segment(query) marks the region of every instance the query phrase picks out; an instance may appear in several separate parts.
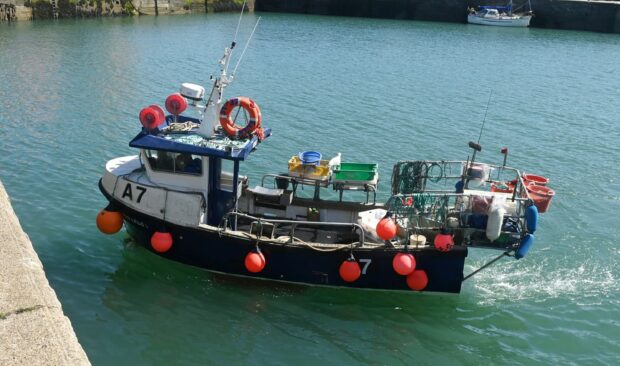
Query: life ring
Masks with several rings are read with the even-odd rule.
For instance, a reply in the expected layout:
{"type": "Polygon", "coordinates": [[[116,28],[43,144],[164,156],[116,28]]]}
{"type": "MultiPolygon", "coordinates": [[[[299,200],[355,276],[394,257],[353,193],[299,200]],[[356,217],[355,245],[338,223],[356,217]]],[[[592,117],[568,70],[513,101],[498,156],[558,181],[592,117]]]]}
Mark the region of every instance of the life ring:
{"type": "Polygon", "coordinates": [[[251,135],[256,130],[260,128],[261,124],[261,113],[259,107],[254,101],[247,97],[239,97],[228,100],[222,107],[220,113],[220,123],[223,129],[229,137],[238,138],[245,138],[251,135]],[[247,111],[250,117],[248,123],[245,127],[241,127],[235,124],[231,117],[232,112],[236,107],[240,107],[247,111]]]}

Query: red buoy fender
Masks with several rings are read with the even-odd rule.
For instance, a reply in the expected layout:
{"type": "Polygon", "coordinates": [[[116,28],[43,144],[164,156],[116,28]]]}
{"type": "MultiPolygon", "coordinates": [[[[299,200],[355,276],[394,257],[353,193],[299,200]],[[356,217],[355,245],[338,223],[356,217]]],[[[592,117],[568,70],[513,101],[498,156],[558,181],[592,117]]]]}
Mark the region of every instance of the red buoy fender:
{"type": "Polygon", "coordinates": [[[264,268],[266,264],[266,260],[262,252],[258,251],[250,251],[246,256],[244,262],[245,267],[248,271],[252,273],[256,273],[261,272],[264,268]]]}
{"type": "Polygon", "coordinates": [[[164,121],[163,114],[158,109],[151,106],[142,109],[139,114],[139,119],[141,123],[146,129],[151,130],[162,124],[164,121]]]}
{"type": "Polygon", "coordinates": [[[151,245],[154,250],[159,253],[164,253],[168,251],[172,247],[173,243],[173,239],[172,235],[168,232],[164,231],[157,231],[152,234],[151,240],[151,245]]]}
{"type": "Polygon", "coordinates": [[[395,255],[392,262],[393,266],[393,270],[400,275],[408,276],[410,274],[415,270],[416,264],[415,257],[409,253],[404,253],[400,252],[395,255]]]}
{"type": "Polygon", "coordinates": [[[257,104],[249,98],[245,97],[237,97],[229,100],[223,105],[220,111],[220,123],[223,129],[228,136],[234,138],[245,138],[252,134],[256,129],[260,128],[262,118],[260,110],[257,104]],[[245,127],[241,127],[235,124],[231,117],[232,112],[236,107],[242,107],[249,115],[249,119],[248,123],[245,127]]]}
{"type": "Polygon", "coordinates": [[[340,277],[346,282],[350,283],[356,281],[361,275],[361,269],[357,261],[353,258],[349,258],[340,265],[339,270],[340,277]]]}
{"type": "Polygon", "coordinates": [[[428,276],[424,270],[415,270],[407,276],[406,280],[407,284],[412,290],[421,291],[425,289],[428,284],[428,276]]]}
{"type": "Polygon", "coordinates": [[[172,114],[176,116],[180,114],[187,109],[187,102],[185,98],[179,93],[174,93],[167,97],[165,104],[167,111],[172,114]]]}
{"type": "Polygon", "coordinates": [[[447,252],[451,250],[454,245],[453,237],[449,234],[440,233],[435,236],[434,241],[434,245],[436,249],[443,252],[447,252]]]}
{"type": "Polygon", "coordinates": [[[376,230],[377,235],[383,240],[385,241],[392,240],[396,236],[398,228],[396,223],[391,216],[386,216],[377,223],[376,230]]]}

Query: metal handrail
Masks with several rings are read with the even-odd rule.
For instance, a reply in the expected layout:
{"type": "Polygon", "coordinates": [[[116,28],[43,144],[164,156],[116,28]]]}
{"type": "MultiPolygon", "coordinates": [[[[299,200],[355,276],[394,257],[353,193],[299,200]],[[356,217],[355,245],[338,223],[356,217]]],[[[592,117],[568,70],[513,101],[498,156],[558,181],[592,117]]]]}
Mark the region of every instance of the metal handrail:
{"type": "MultiPolygon", "coordinates": [[[[317,186],[317,183],[321,187],[327,187],[332,184],[331,180],[323,179],[318,179],[290,176],[286,175],[270,174],[265,174],[261,179],[261,187],[265,187],[264,181],[267,177],[278,178],[283,178],[290,182],[294,184],[297,183],[297,184],[313,186],[317,186]]],[[[275,178],[274,180],[274,187],[275,185],[275,178]]]]}
{"type": "MultiPolygon", "coordinates": [[[[458,160],[401,160],[403,161],[398,161],[397,163],[420,162],[428,163],[433,164],[433,163],[440,164],[466,164],[467,162],[466,161],[458,160]]],[[[515,172],[519,172],[518,169],[506,166],[494,164],[489,163],[479,162],[479,164],[483,164],[494,168],[499,168],[505,170],[513,171],[515,172]]]]}
{"type": "MultiPolygon", "coordinates": [[[[430,196],[447,197],[466,197],[477,196],[480,194],[472,193],[456,193],[452,191],[430,190],[423,191],[406,194],[401,193],[391,196],[394,197],[408,197],[416,195],[425,194],[430,196]]],[[[530,198],[515,197],[514,201],[528,201],[530,198]]]]}
{"type": "MultiPolygon", "coordinates": [[[[273,174],[265,174],[261,179],[261,187],[265,187],[264,183],[266,178],[268,177],[279,178],[284,178],[288,180],[289,182],[294,180],[294,177],[287,176],[283,175],[273,174]]],[[[274,180],[274,186],[275,184],[275,178],[274,180]]]]}
{"type": "Polygon", "coordinates": [[[319,226],[330,226],[351,227],[358,230],[360,236],[359,245],[363,246],[365,242],[365,235],[364,230],[361,225],[354,223],[325,222],[309,221],[288,220],[280,219],[274,219],[260,218],[236,211],[232,211],[225,214],[222,219],[224,221],[228,221],[229,216],[233,216],[245,218],[257,221],[278,224],[291,224],[290,244],[293,242],[295,229],[298,225],[319,226]]]}

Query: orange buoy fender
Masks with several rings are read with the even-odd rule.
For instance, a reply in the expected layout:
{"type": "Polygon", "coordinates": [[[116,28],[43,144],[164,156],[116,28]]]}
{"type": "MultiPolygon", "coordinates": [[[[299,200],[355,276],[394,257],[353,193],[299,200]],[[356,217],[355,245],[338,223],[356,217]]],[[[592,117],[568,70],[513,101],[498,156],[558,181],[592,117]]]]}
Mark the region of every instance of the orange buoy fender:
{"type": "Polygon", "coordinates": [[[106,209],[102,209],[98,215],[96,221],[98,229],[103,233],[108,234],[112,234],[116,233],[120,231],[123,225],[123,215],[119,212],[106,209]]]}
{"type": "Polygon", "coordinates": [[[220,123],[223,129],[228,136],[234,138],[245,138],[251,135],[256,129],[260,128],[262,118],[260,110],[257,104],[249,98],[245,97],[237,97],[229,100],[223,105],[220,111],[220,123]],[[232,112],[236,107],[242,107],[249,115],[249,119],[248,123],[245,127],[241,127],[235,124],[231,117],[232,112]]]}

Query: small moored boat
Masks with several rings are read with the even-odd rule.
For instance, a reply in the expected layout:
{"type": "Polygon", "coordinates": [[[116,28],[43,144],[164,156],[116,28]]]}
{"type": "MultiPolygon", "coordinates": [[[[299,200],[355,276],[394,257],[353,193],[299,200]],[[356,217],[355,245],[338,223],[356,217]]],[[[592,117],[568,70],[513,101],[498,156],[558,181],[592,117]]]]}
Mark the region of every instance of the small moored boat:
{"type": "Polygon", "coordinates": [[[506,165],[507,150],[502,150],[504,161],[500,165],[484,164],[475,160],[482,147],[472,142],[473,157],[464,161],[405,160],[394,163],[390,198],[382,204],[375,199],[379,183],[378,165],[339,155],[326,159],[317,151],[292,152],[285,174],[268,173],[254,186],[239,168],[271,135],[271,129],[265,126],[259,105],[247,96],[223,100],[224,90],[234,79],[226,72],[235,42],[224,53],[221,72],[207,94],[201,85],[183,83],[179,92],[167,97],[164,109],[154,104],[142,109],[138,116],[143,128],[129,143],[139,154],[108,160],[99,187],[110,204],[97,216],[97,225],[103,233],[113,234],[125,227],[128,234],[147,249],[165,258],[219,273],[300,284],[370,289],[459,293],[464,279],[464,265],[469,249],[498,250],[498,259],[508,256],[522,258],[532,245],[538,225],[538,214],[548,210],[553,194],[544,177],[524,174],[506,165]],[[356,191],[366,198],[361,201],[347,199],[356,191]]]}
{"type": "Polygon", "coordinates": [[[510,27],[528,27],[533,14],[531,8],[529,1],[528,2],[528,10],[522,13],[513,11],[513,4],[511,0],[509,4],[505,6],[480,6],[477,11],[474,9],[469,9],[468,16],[468,23],[473,24],[510,27]]]}

